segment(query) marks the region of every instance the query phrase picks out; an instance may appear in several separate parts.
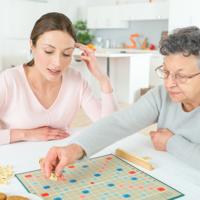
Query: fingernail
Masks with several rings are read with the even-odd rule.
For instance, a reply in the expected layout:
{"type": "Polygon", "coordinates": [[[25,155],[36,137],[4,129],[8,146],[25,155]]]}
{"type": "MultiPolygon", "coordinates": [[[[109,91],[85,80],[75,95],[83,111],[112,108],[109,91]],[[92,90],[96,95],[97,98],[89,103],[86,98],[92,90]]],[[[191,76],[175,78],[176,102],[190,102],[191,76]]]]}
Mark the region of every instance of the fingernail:
{"type": "Polygon", "coordinates": [[[62,176],[59,174],[61,173],[59,173],[54,174],[58,177],[62,176]]]}

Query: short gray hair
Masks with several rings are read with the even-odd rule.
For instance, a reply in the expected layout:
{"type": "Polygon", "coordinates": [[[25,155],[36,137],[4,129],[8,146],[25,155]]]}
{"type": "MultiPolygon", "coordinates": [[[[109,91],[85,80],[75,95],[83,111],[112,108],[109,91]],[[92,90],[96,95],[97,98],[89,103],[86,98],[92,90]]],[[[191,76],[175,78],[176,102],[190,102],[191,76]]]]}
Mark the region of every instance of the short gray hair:
{"type": "Polygon", "coordinates": [[[176,29],[173,32],[173,33],[168,36],[160,41],[160,53],[165,56],[172,54],[181,53],[185,56],[187,57],[188,56],[193,55],[199,58],[199,64],[198,66],[200,70],[200,30],[198,27],[194,26],[189,26],[191,27],[187,27],[176,29]]]}

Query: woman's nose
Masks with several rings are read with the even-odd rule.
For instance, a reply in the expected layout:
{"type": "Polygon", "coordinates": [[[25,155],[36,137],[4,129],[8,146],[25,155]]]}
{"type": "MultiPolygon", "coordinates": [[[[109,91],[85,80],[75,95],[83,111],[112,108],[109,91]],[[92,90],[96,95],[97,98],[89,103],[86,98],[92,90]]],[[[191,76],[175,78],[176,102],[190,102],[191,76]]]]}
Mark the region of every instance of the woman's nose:
{"type": "Polygon", "coordinates": [[[172,73],[171,72],[165,80],[165,85],[166,83],[168,87],[169,87],[177,85],[176,77],[175,74],[172,73]]]}
{"type": "Polygon", "coordinates": [[[59,55],[55,55],[53,58],[53,64],[56,66],[60,66],[61,62],[61,56],[59,55]]]}

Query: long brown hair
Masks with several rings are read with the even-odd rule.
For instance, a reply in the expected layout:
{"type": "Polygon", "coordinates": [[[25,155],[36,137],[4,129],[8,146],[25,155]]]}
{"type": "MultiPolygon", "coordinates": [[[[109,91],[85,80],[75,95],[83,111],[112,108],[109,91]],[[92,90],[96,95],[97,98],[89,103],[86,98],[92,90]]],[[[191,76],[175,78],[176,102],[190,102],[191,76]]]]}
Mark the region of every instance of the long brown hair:
{"type": "MultiPolygon", "coordinates": [[[[33,28],[31,33],[30,38],[32,40],[32,44],[35,46],[40,36],[45,33],[45,32],[58,30],[66,32],[76,41],[77,41],[75,31],[74,31],[72,23],[69,18],[65,15],[61,13],[56,12],[53,12],[42,15],[38,20],[37,20],[33,28]]],[[[33,66],[34,64],[34,59],[25,64],[28,66],[33,66]]]]}

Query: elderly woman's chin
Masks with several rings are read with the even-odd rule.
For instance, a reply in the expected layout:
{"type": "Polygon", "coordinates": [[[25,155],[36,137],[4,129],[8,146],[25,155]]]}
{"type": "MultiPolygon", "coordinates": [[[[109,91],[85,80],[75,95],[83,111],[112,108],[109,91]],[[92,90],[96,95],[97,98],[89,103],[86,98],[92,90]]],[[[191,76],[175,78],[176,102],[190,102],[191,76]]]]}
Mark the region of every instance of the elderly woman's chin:
{"type": "Polygon", "coordinates": [[[185,96],[180,92],[168,92],[170,97],[172,101],[177,102],[183,102],[181,101],[185,100],[185,96]]]}

